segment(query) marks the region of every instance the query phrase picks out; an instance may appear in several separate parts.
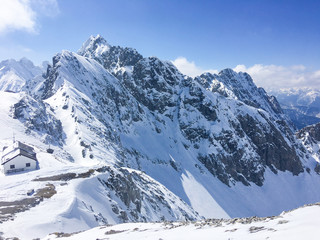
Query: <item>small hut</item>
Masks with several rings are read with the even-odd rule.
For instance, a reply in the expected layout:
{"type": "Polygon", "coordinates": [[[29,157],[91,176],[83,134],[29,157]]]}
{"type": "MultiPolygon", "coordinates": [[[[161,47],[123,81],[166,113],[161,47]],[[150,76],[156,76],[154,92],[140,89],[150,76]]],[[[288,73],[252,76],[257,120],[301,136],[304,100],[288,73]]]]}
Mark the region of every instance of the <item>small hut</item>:
{"type": "Polygon", "coordinates": [[[33,170],[37,169],[38,163],[38,161],[36,157],[36,153],[34,152],[34,148],[18,141],[15,141],[11,146],[5,147],[3,149],[1,157],[1,171],[5,174],[24,171],[29,170],[33,170]]]}

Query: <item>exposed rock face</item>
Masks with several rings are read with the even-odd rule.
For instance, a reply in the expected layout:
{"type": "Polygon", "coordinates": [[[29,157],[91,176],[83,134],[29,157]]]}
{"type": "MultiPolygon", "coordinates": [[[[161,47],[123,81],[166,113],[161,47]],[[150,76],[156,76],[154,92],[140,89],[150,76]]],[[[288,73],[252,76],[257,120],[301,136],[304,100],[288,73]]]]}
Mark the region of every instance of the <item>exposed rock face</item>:
{"type": "Polygon", "coordinates": [[[23,122],[26,128],[26,132],[29,133],[35,131],[43,137],[43,139],[46,143],[53,144],[62,145],[64,142],[65,134],[63,130],[62,125],[60,120],[56,119],[52,110],[48,105],[41,101],[38,101],[27,95],[21,99],[18,103],[14,104],[12,111],[13,111],[13,117],[18,119],[23,122]]]}
{"type": "MultiPolygon", "coordinates": [[[[301,139],[306,149],[308,150],[309,154],[319,161],[320,161],[320,123],[312,125],[311,125],[304,128],[300,130],[296,133],[297,138],[301,139]]],[[[320,172],[320,167],[318,163],[317,164],[314,170],[319,174],[320,172]]]]}
{"type": "Polygon", "coordinates": [[[201,217],[185,203],[155,181],[141,172],[129,170],[122,168],[117,170],[109,167],[104,167],[103,172],[107,172],[107,177],[103,176],[99,178],[100,183],[108,190],[110,197],[113,193],[124,203],[124,207],[120,204],[112,204],[112,211],[117,215],[121,222],[142,222],[150,221],[156,217],[159,220],[170,220],[175,219],[193,221],[201,217]]]}
{"type": "Polygon", "coordinates": [[[320,123],[316,124],[313,125],[309,126],[308,126],[302,129],[297,132],[297,136],[298,138],[302,138],[308,134],[308,137],[309,135],[311,141],[315,142],[319,142],[320,140],[320,123]]]}
{"type": "Polygon", "coordinates": [[[134,66],[131,78],[125,78],[123,82],[130,92],[137,100],[139,102],[146,106],[150,111],[158,111],[162,114],[167,110],[172,107],[176,106],[177,93],[176,88],[180,80],[182,75],[178,71],[171,63],[163,62],[154,57],[143,59],[136,64],[134,66]]]}
{"type": "Polygon", "coordinates": [[[77,52],[82,56],[94,59],[97,61],[109,71],[119,78],[121,78],[125,71],[131,71],[131,67],[135,65],[137,62],[143,58],[135,49],[129,48],[123,48],[119,46],[112,46],[108,44],[106,40],[99,35],[95,37],[91,36],[83,45],[82,48],[77,52]]]}
{"type": "MultiPolygon", "coordinates": [[[[161,61],[155,57],[145,58],[132,49],[110,46],[102,37],[98,36],[89,39],[79,51],[80,55],[95,59],[117,78],[121,87],[129,92],[128,98],[133,100],[139,108],[139,120],[145,122],[145,126],[152,126],[158,134],[171,128],[173,125],[178,128],[183,138],[168,136],[176,142],[181,142],[187,151],[195,152],[198,160],[214,175],[227,185],[239,181],[246,185],[252,182],[260,186],[263,184],[265,167],[269,167],[274,172],[287,170],[296,175],[304,171],[297,152],[291,145],[296,143],[291,128],[287,123],[277,99],[267,95],[264,90],[255,86],[251,77],[245,73],[237,73],[229,69],[221,71],[218,75],[207,73],[194,79],[183,76],[171,63],[161,61]],[[149,117],[154,116],[156,121],[149,117]]],[[[144,158],[149,159],[153,157],[135,149],[144,158]]],[[[164,158],[160,161],[167,162],[164,158]]]]}
{"type": "Polygon", "coordinates": [[[257,108],[261,108],[270,113],[274,115],[283,113],[281,108],[275,97],[271,96],[268,96],[266,92],[261,88],[257,88],[249,74],[240,72],[241,73],[237,73],[230,69],[225,69],[217,74],[213,74],[207,73],[203,74],[195,79],[197,81],[202,84],[205,88],[214,92],[218,92],[223,95],[227,97],[231,97],[239,100],[250,106],[257,108]]]}
{"type": "MultiPolygon", "coordinates": [[[[191,153],[196,160],[212,174],[229,186],[238,181],[246,185],[254,184],[263,185],[265,168],[269,168],[275,173],[279,171],[289,171],[296,175],[304,171],[300,159],[301,152],[292,146],[296,144],[291,127],[287,124],[277,100],[273,97],[268,96],[264,90],[257,88],[248,74],[235,72],[228,68],[217,74],[204,74],[194,79],[184,76],[171,63],[162,61],[154,57],[144,58],[133,49],[110,46],[102,37],[98,36],[89,39],[79,52],[82,56],[66,51],[53,57],[53,65],[48,67],[45,81],[38,88],[38,97],[55,105],[61,105],[63,110],[70,113],[70,120],[77,123],[76,134],[89,131],[98,138],[100,143],[107,148],[112,148],[121,165],[137,167],[143,169],[144,162],[155,162],[172,166],[171,160],[166,157],[156,156],[142,149],[138,142],[134,147],[122,139],[133,139],[144,134],[145,130],[138,130],[142,124],[154,140],[161,136],[162,141],[184,146],[184,155],[191,153]]],[[[95,158],[93,147],[98,143],[91,144],[89,139],[84,140],[79,136],[79,144],[82,148],[82,157],[95,158]]],[[[175,165],[179,171],[179,162],[184,161],[180,158],[175,165]]],[[[52,134],[52,129],[47,129],[48,135],[52,134]]]]}
{"type": "Polygon", "coordinates": [[[291,172],[296,175],[303,171],[302,165],[299,158],[296,153],[294,148],[290,145],[286,141],[280,131],[276,129],[276,127],[270,124],[271,129],[265,129],[261,126],[255,125],[255,121],[248,115],[244,116],[239,119],[242,128],[256,146],[257,148],[257,152],[264,164],[276,173],[276,169],[283,171],[287,170],[291,172]]]}

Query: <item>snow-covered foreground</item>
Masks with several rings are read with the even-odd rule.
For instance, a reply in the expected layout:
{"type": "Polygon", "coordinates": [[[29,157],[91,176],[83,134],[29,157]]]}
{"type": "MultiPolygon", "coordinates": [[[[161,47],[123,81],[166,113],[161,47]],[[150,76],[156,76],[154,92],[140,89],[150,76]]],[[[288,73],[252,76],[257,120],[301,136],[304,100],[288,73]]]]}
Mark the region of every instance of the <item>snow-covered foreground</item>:
{"type": "Polygon", "coordinates": [[[161,221],[162,219],[171,220],[193,220],[201,218],[192,208],[161,184],[142,172],[127,168],[121,168],[101,162],[92,161],[85,164],[68,161],[70,154],[66,150],[58,146],[51,146],[54,150],[53,155],[46,152],[47,145],[40,133],[26,134],[23,123],[12,117],[12,106],[18,102],[24,94],[16,93],[0,92],[0,133],[0,148],[12,144],[12,137],[26,143],[34,148],[39,162],[39,169],[35,171],[23,172],[6,176],[0,173],[0,232],[2,237],[17,237],[21,239],[32,239],[45,236],[52,232],[71,232],[87,230],[94,227],[105,224],[116,224],[122,222],[161,221]]]}
{"type": "Polygon", "coordinates": [[[165,219],[177,220],[195,220],[201,218],[194,210],[162,185],[140,171],[124,168],[115,168],[111,166],[95,166],[91,169],[74,164],[53,164],[49,167],[50,162],[56,162],[51,155],[42,153],[38,155],[40,164],[47,160],[47,166],[43,165],[43,169],[24,173],[5,176],[0,176],[0,230],[6,238],[18,237],[20,239],[32,239],[45,236],[53,232],[66,232],[71,233],[90,229],[97,226],[107,224],[116,224],[120,222],[144,222],[161,221],[165,219]]]}
{"type": "Polygon", "coordinates": [[[311,206],[302,207],[293,211],[287,212],[275,217],[261,218],[249,218],[225,220],[206,220],[190,223],[181,222],[165,223],[134,223],[120,224],[112,226],[103,226],[92,229],[91,230],[70,235],[56,234],[52,234],[43,239],[56,239],[58,236],[63,237],[57,239],[76,240],[105,239],[113,240],[130,239],[166,240],[191,239],[211,240],[214,239],[244,239],[248,240],[253,239],[288,239],[292,240],[297,239],[319,239],[320,230],[319,226],[320,222],[320,206],[316,204],[311,206]]]}

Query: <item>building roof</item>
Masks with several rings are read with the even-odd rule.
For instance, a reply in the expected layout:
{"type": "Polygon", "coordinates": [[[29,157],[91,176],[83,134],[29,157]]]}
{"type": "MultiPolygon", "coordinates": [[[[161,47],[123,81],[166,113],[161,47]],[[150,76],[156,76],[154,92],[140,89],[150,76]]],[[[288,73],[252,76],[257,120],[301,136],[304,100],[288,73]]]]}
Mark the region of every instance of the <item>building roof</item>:
{"type": "Polygon", "coordinates": [[[17,140],[14,144],[3,150],[1,160],[1,165],[3,165],[10,161],[19,156],[24,156],[33,160],[37,161],[36,154],[33,148],[29,146],[18,141],[17,140]]]}

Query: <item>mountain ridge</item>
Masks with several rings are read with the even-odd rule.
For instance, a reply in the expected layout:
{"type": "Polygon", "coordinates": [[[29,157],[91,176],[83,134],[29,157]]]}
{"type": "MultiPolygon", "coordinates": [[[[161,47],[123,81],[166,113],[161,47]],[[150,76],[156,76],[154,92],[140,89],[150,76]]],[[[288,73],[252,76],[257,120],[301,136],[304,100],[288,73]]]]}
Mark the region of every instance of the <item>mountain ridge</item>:
{"type": "MultiPolygon", "coordinates": [[[[296,138],[292,127],[283,113],[276,98],[270,96],[262,89],[256,87],[251,77],[245,73],[237,73],[228,68],[217,74],[207,73],[195,78],[183,75],[172,63],[153,57],[143,57],[135,49],[109,45],[101,36],[89,38],[77,53],[66,51],[55,55],[42,80],[31,89],[14,93],[0,92],[1,99],[12,99],[0,109],[0,121],[7,122],[11,119],[10,128],[2,130],[5,134],[0,142],[9,138],[11,129],[17,128],[19,136],[32,141],[34,145],[44,146],[50,143],[55,151],[53,155],[62,165],[54,168],[57,172],[69,173],[64,165],[84,169],[107,165],[115,169],[123,168],[129,171],[141,171],[147,177],[158,183],[159,197],[154,204],[161,203],[162,189],[179,199],[190,212],[199,212],[192,217],[215,217],[222,218],[257,215],[265,216],[318,201],[320,197],[316,187],[320,180],[315,168],[317,161],[303,141],[296,138]]],[[[156,210],[150,213],[141,213],[133,201],[133,205],[122,206],[122,210],[131,220],[147,218],[144,214],[156,214],[156,210]]],[[[87,229],[89,225],[100,225],[101,216],[96,222],[90,220],[94,213],[81,208],[81,204],[72,209],[76,213],[69,218],[78,218],[78,208],[84,210],[86,216],[82,226],[87,229]]],[[[83,198],[84,204],[95,209],[98,203],[87,196],[83,198]]],[[[107,209],[99,211],[105,219],[115,219],[106,212],[113,212],[110,204],[107,209]]],[[[174,216],[182,216],[186,210],[177,208],[174,216]]],[[[39,171],[45,175],[49,175],[50,170],[45,167],[39,171]]],[[[116,183],[125,181],[120,172],[116,183]]],[[[125,194],[126,188],[119,187],[120,194],[125,194]]],[[[144,190],[152,192],[147,183],[144,190]]],[[[109,199],[121,203],[118,197],[109,199]]],[[[171,202],[172,198],[165,197],[165,202],[171,202]]],[[[110,198],[98,197],[104,202],[110,198]]],[[[63,219],[64,223],[70,227],[67,219],[63,219]]],[[[116,218],[118,222],[123,222],[123,218],[116,218]]],[[[61,188],[57,185],[57,192],[61,188]]]]}

